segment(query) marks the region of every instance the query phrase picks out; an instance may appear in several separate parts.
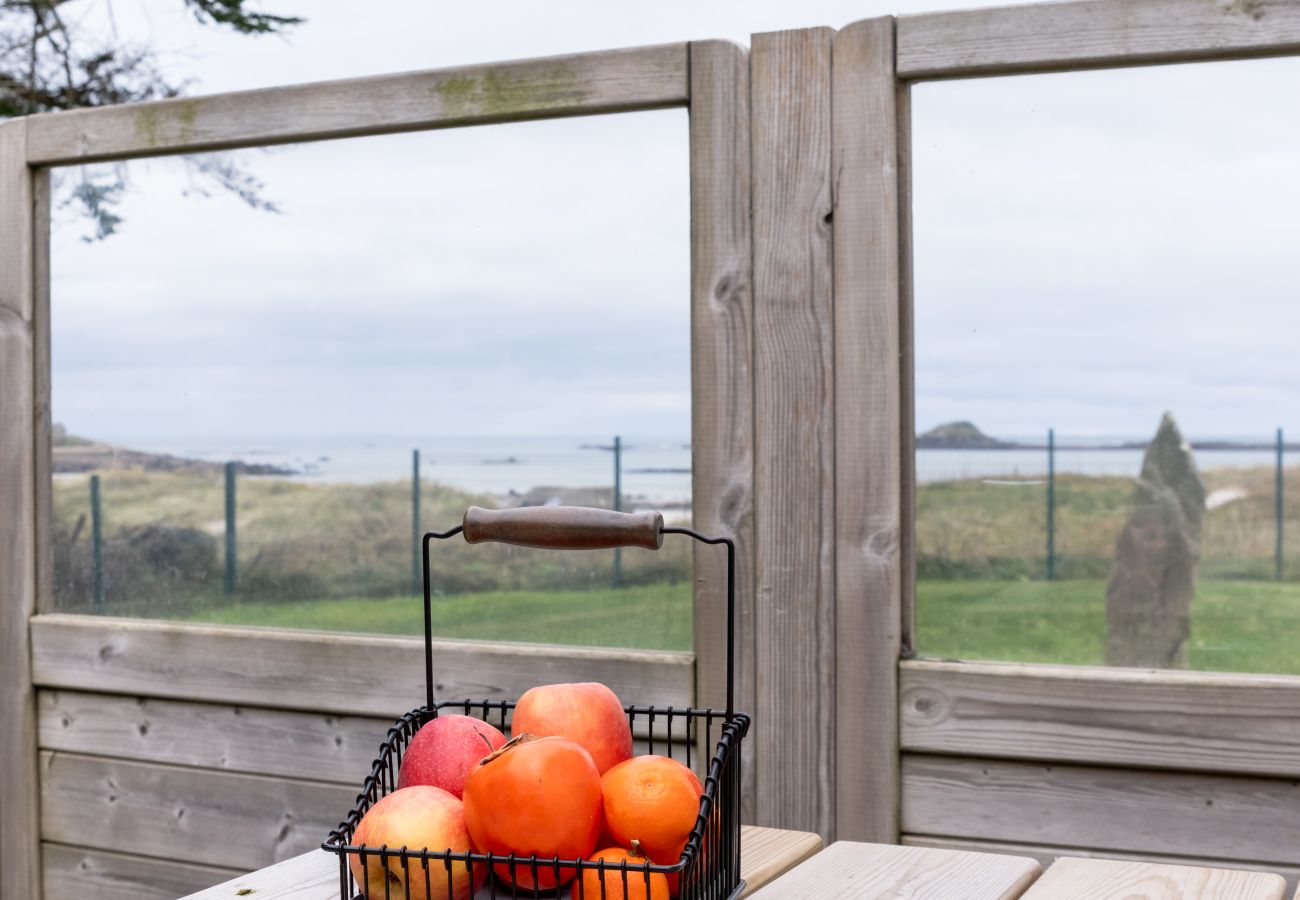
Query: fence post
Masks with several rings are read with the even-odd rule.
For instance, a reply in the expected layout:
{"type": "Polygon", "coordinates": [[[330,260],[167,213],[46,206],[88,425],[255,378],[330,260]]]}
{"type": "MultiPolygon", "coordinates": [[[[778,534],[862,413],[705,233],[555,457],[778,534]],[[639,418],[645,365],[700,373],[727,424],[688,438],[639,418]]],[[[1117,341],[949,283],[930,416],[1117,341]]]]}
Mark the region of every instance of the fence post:
{"type": "Polygon", "coordinates": [[[420,507],[420,452],[417,447],[412,454],[412,556],[411,573],[413,590],[418,594],[422,588],[421,547],[420,507]]]}
{"type": "Polygon", "coordinates": [[[235,594],[236,584],[236,547],[236,464],[228,461],[225,465],[225,558],[224,593],[229,596],[235,594]]]}
{"type": "MultiPolygon", "coordinates": [[[[613,500],[613,507],[615,511],[621,511],[621,436],[615,435],[613,441],[614,477],[613,500]]],[[[614,550],[613,573],[613,586],[617,588],[621,582],[621,548],[617,547],[614,550]]]]}
{"type": "Polygon", "coordinates": [[[1047,482],[1046,537],[1046,579],[1050,581],[1055,579],[1055,463],[1054,429],[1049,427],[1047,446],[1048,468],[1047,482]]]}
{"type": "Polygon", "coordinates": [[[1275,495],[1275,580],[1279,581],[1283,580],[1284,570],[1284,443],[1282,427],[1276,430],[1275,495]]]}
{"type": "Polygon", "coordinates": [[[100,481],[100,475],[92,474],[90,478],[90,498],[91,508],[93,612],[102,615],[104,603],[104,582],[102,540],[102,515],[100,481]]]}

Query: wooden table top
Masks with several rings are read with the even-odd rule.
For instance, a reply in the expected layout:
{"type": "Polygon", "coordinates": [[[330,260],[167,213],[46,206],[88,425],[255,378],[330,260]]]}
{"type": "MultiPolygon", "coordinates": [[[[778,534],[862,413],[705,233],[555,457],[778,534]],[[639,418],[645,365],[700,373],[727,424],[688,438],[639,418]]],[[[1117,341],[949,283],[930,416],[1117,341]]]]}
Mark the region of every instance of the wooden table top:
{"type": "MultiPolygon", "coordinates": [[[[823,843],[815,834],[749,826],[742,827],[742,877],[748,885],[744,895],[755,900],[806,900],[823,897],[838,900],[1087,900],[1284,900],[1285,880],[1279,875],[1249,871],[1063,856],[1045,871],[1035,859],[1010,855],[841,841],[820,852],[823,843]]],[[[192,895],[185,900],[338,900],[338,857],[318,849],[192,895]]]]}
{"type": "Polygon", "coordinates": [[[1099,859],[1060,858],[1044,874],[1038,862],[1029,858],[962,851],[844,842],[838,842],[754,893],[753,900],[785,900],[824,897],[840,900],[1038,900],[1283,900],[1285,881],[1280,875],[1246,871],[1099,859]]]}
{"type": "MultiPolygon", "coordinates": [[[[337,856],[323,850],[315,850],[191,895],[183,900],[306,900],[339,900],[339,865],[337,856]]],[[[746,897],[773,879],[817,853],[822,848],[822,841],[816,834],[750,826],[741,826],[741,876],[747,883],[746,897]]]]}

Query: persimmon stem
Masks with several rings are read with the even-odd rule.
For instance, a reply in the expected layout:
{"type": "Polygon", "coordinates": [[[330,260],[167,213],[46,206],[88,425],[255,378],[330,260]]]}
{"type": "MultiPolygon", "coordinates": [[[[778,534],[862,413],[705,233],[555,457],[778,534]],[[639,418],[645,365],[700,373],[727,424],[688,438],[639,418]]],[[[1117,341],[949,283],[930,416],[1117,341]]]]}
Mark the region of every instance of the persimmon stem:
{"type": "Polygon", "coordinates": [[[528,733],[524,733],[514,737],[501,747],[493,751],[489,754],[479,761],[478,765],[482,766],[487,764],[498,758],[505,753],[513,749],[518,745],[540,739],[539,737],[528,733]]]}

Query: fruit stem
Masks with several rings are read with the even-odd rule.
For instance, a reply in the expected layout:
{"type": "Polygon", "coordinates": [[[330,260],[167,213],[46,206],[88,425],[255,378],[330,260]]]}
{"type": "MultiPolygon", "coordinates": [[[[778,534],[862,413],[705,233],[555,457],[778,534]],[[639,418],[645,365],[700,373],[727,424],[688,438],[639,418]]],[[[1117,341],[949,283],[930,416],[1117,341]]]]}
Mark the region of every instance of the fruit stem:
{"type": "Polygon", "coordinates": [[[501,747],[493,751],[479,761],[478,765],[482,766],[487,764],[519,745],[539,739],[539,737],[528,733],[524,733],[514,737],[501,747]]]}
{"type": "Polygon", "coordinates": [[[637,839],[632,839],[630,843],[631,845],[629,855],[634,858],[646,858],[641,846],[641,842],[637,839]]]}

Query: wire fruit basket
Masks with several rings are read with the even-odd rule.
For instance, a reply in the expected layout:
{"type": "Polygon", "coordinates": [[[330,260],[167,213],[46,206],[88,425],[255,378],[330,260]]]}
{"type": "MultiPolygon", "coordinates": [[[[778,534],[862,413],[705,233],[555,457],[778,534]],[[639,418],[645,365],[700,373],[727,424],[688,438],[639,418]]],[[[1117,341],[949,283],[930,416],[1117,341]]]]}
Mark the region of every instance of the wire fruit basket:
{"type": "Polygon", "coordinates": [[[741,743],[750,725],[749,715],[734,711],[734,600],[735,544],[727,537],[707,537],[688,528],[665,526],[659,512],[625,513],[578,507],[532,507],[497,511],[470,507],[461,525],[444,532],[426,532],[422,540],[426,703],[401,717],[390,729],[352,810],[321,846],[339,857],[339,900],[457,900],[452,877],[462,872],[461,884],[487,878],[475,898],[570,896],[576,900],[625,900],[651,896],[651,874],[658,873],[674,882],[677,900],[721,900],[739,897],[745,885],[740,876],[741,743]],[[434,700],[430,550],[432,540],[445,540],[462,533],[468,543],[497,542],[544,549],[660,548],[664,535],[684,535],[704,544],[725,546],[727,574],[727,689],[725,710],[644,706],[625,706],[629,726],[646,753],[672,757],[701,775],[703,789],[696,821],[678,860],[670,864],[617,862],[452,851],[443,849],[358,845],[351,843],[363,816],[381,798],[395,790],[403,753],[420,728],[443,712],[479,717],[505,732],[509,726],[516,700],[434,700]],[[382,895],[354,878],[354,864],[364,873],[369,865],[389,874],[382,895]],[[537,887],[540,873],[549,874],[560,887],[551,890],[537,887]],[[590,889],[583,873],[597,872],[599,889],[590,889]],[[506,883],[492,872],[508,872],[506,883]]]}

